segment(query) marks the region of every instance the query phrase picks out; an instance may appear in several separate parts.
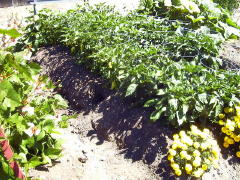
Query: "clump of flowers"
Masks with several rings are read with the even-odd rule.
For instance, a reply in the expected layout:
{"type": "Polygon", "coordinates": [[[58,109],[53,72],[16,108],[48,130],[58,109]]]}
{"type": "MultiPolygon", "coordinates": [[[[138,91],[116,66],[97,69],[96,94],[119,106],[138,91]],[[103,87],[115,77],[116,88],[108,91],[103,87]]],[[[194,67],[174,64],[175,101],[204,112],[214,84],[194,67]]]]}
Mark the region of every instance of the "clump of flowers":
{"type": "Polygon", "coordinates": [[[211,136],[208,129],[203,129],[203,131],[199,130],[196,126],[192,125],[191,127],[191,131],[180,131],[179,134],[174,134],[173,137],[174,141],[168,153],[168,159],[170,162],[172,168],[177,176],[179,176],[185,173],[192,176],[197,177],[201,177],[205,171],[209,170],[211,166],[218,167],[219,152],[219,148],[217,143],[211,136]]]}
{"type": "MultiPolygon", "coordinates": [[[[236,106],[235,108],[227,107],[224,108],[224,113],[219,114],[219,119],[218,124],[222,126],[221,131],[225,134],[223,146],[226,148],[227,148],[232,145],[240,142],[240,106],[236,106]]],[[[238,151],[237,150],[236,155],[239,159],[240,157],[240,151],[238,151]]],[[[240,146],[239,149],[240,150],[240,146]]]]}

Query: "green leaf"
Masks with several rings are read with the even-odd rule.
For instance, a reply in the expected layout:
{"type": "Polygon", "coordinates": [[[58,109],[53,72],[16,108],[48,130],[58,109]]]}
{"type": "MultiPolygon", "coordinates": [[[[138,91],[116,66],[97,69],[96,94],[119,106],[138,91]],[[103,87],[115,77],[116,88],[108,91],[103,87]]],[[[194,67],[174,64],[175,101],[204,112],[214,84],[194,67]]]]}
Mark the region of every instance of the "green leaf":
{"type": "Polygon", "coordinates": [[[43,164],[40,158],[41,157],[35,156],[34,156],[29,160],[27,166],[28,164],[28,168],[34,168],[42,164],[43,164]]]}
{"type": "Polygon", "coordinates": [[[44,138],[46,134],[44,130],[42,130],[38,136],[37,134],[36,141],[40,141],[44,138]]]}
{"type": "Polygon", "coordinates": [[[162,107],[162,108],[155,111],[151,114],[150,119],[153,123],[154,122],[156,121],[161,117],[162,113],[164,113],[165,112],[167,108],[166,107],[162,107]]]}
{"type": "Polygon", "coordinates": [[[2,107],[6,110],[8,108],[10,108],[11,111],[15,110],[15,108],[21,105],[20,103],[11,99],[6,97],[3,102],[2,105],[2,107]]]}
{"type": "Polygon", "coordinates": [[[172,6],[172,4],[171,0],[164,0],[164,6],[168,7],[172,6]]]}
{"type": "Polygon", "coordinates": [[[57,101],[57,105],[63,108],[69,107],[68,106],[68,105],[65,99],[63,99],[61,95],[57,94],[55,96],[54,94],[54,99],[58,100],[57,101]]]}
{"type": "Polygon", "coordinates": [[[51,159],[55,159],[59,158],[60,155],[62,151],[62,149],[52,148],[47,148],[49,149],[45,150],[45,155],[51,158],[51,159]]]}
{"type": "Polygon", "coordinates": [[[168,102],[170,106],[171,107],[175,110],[177,110],[178,106],[178,100],[176,99],[170,99],[168,102]]]}
{"type": "Polygon", "coordinates": [[[203,105],[204,103],[208,103],[207,96],[207,94],[205,93],[201,93],[203,94],[198,94],[198,97],[201,103],[202,101],[203,105]]]}
{"type": "Polygon", "coordinates": [[[124,96],[129,96],[133,94],[136,90],[136,88],[139,86],[136,84],[132,84],[130,85],[129,85],[126,91],[126,95],[124,96]]]}
{"type": "Polygon", "coordinates": [[[160,99],[150,99],[152,100],[148,100],[144,105],[144,107],[151,107],[155,105],[159,100],[160,99]]]}
{"type": "Polygon", "coordinates": [[[55,125],[53,120],[47,119],[49,120],[45,120],[41,123],[43,124],[43,129],[47,132],[52,133],[50,132],[54,129],[55,125]]]}
{"type": "Polygon", "coordinates": [[[0,34],[7,35],[13,38],[17,38],[21,36],[21,32],[20,34],[16,29],[7,29],[9,30],[5,29],[0,29],[0,34]]]}
{"type": "Polygon", "coordinates": [[[166,94],[166,93],[164,89],[161,89],[157,90],[156,96],[157,95],[161,96],[166,94]]]}

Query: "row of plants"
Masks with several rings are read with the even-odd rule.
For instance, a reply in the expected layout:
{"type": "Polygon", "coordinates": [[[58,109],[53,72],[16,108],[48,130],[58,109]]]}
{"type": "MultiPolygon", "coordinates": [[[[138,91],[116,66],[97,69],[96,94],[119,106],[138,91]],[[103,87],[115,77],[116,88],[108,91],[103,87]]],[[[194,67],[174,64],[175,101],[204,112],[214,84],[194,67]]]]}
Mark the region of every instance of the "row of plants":
{"type": "MultiPolygon", "coordinates": [[[[80,63],[109,80],[111,89],[121,89],[122,95],[135,97],[138,102],[146,107],[151,107],[155,109],[150,118],[153,122],[158,120],[164,123],[172,124],[176,127],[196,123],[204,125],[211,122],[220,123],[227,126],[223,132],[228,135],[224,146],[227,147],[226,142],[230,145],[238,141],[239,131],[234,132],[238,126],[233,114],[221,116],[225,106],[232,110],[235,114],[236,108],[239,104],[239,86],[240,74],[236,71],[227,71],[218,55],[222,42],[229,38],[239,38],[239,28],[231,18],[230,13],[211,1],[205,0],[198,1],[192,0],[175,0],[142,1],[142,6],[137,10],[126,15],[122,15],[109,6],[99,5],[92,7],[86,5],[64,13],[59,13],[48,10],[41,11],[37,16],[32,16],[28,18],[29,23],[21,40],[16,46],[16,50],[20,48],[29,47],[34,51],[40,46],[60,44],[69,48],[80,63]],[[220,116],[222,121],[217,121],[220,116]]],[[[181,131],[179,135],[174,135],[174,142],[169,152],[168,158],[176,175],[188,174],[197,177],[202,176],[204,172],[209,170],[212,165],[216,165],[219,158],[219,149],[216,142],[210,138],[209,130],[205,129],[202,131],[195,126],[191,126],[191,131],[181,131]]],[[[237,150],[236,155],[240,155],[237,150]]]]}
{"type": "MultiPolygon", "coordinates": [[[[35,49],[39,46],[53,44],[61,44],[70,48],[72,53],[78,57],[78,62],[84,64],[90,69],[100,74],[105,78],[110,80],[112,89],[121,88],[126,96],[136,96],[146,107],[152,106],[156,109],[151,116],[152,121],[163,119],[176,126],[180,126],[186,123],[192,122],[200,120],[204,123],[209,120],[213,120],[216,115],[220,113],[223,106],[232,106],[238,101],[239,93],[238,89],[239,73],[237,72],[230,73],[224,70],[221,59],[218,56],[221,43],[225,40],[224,35],[220,32],[212,32],[208,25],[203,25],[196,29],[190,28],[188,23],[178,20],[169,20],[169,17],[161,18],[140,14],[136,11],[124,16],[120,14],[110,7],[100,5],[96,7],[83,6],[65,13],[55,13],[49,10],[42,11],[37,16],[33,16],[28,19],[30,23],[26,28],[22,43],[18,43],[18,48],[24,45],[35,49]],[[214,69],[210,72],[208,67],[214,69]],[[225,81],[229,81],[228,85],[225,81]]],[[[231,27],[238,32],[238,29],[231,27]]]]}
{"type": "MultiPolygon", "coordinates": [[[[0,148],[0,179],[17,179],[11,165],[14,161],[24,168],[24,173],[27,175],[28,170],[37,166],[50,163],[55,159],[61,156],[61,140],[56,138],[55,134],[59,134],[57,129],[62,122],[62,117],[56,115],[57,109],[66,108],[67,104],[61,96],[53,92],[54,87],[47,77],[39,75],[40,69],[39,65],[35,63],[27,61],[26,56],[30,53],[26,50],[22,52],[12,53],[10,46],[8,49],[0,50],[0,121],[0,133],[5,135],[0,140],[0,144],[5,142],[9,143],[14,153],[13,158],[6,160],[6,146],[3,150],[1,145],[0,148]]],[[[16,30],[1,30],[0,32],[5,35],[9,35],[13,38],[20,35],[16,30]]]]}

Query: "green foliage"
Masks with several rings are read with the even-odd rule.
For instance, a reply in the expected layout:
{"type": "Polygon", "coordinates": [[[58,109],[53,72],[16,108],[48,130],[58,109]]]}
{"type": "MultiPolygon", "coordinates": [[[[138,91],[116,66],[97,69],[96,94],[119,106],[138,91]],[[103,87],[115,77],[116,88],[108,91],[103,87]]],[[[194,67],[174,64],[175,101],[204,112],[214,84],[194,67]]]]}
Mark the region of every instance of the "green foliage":
{"type": "Polygon", "coordinates": [[[182,20],[186,23],[190,23],[186,26],[191,29],[195,29],[205,25],[213,31],[219,32],[223,34],[226,39],[231,38],[236,38],[240,37],[240,33],[239,28],[235,22],[231,18],[229,12],[222,8],[211,0],[142,0],[139,12],[146,14],[162,17],[166,18],[166,17],[172,20],[182,20]]]}
{"type": "Polygon", "coordinates": [[[4,180],[7,179],[12,180],[16,180],[15,176],[14,178],[14,173],[12,169],[9,164],[9,163],[4,156],[2,152],[2,150],[0,147],[0,178],[4,180]]]}
{"type": "Polygon", "coordinates": [[[238,8],[240,3],[240,1],[238,0],[212,0],[216,3],[217,3],[222,7],[229,10],[229,11],[233,11],[233,10],[238,8]]]}
{"type": "MultiPolygon", "coordinates": [[[[1,102],[0,111],[0,124],[4,131],[14,151],[14,159],[27,170],[43,164],[50,163],[52,159],[58,158],[61,154],[61,142],[53,136],[56,132],[55,116],[56,109],[61,108],[65,108],[67,105],[61,96],[52,94],[49,88],[52,86],[48,79],[44,77],[40,77],[38,74],[40,70],[39,65],[31,62],[30,63],[23,59],[25,52],[13,54],[9,52],[0,51],[0,104],[1,102]]],[[[2,171],[6,172],[4,168],[6,165],[5,161],[1,161],[2,165],[2,169],[0,166],[0,172],[2,171]]],[[[11,173],[6,174],[10,177],[11,173]]],[[[0,158],[4,158],[1,154],[0,158]]]]}
{"type": "Polygon", "coordinates": [[[234,32],[224,36],[223,31],[211,31],[212,26],[202,25],[194,26],[189,26],[189,22],[177,20],[169,20],[169,16],[165,14],[161,18],[139,14],[140,13],[133,12],[125,16],[119,14],[109,7],[99,5],[96,7],[79,7],[74,10],[70,10],[66,13],[54,13],[48,10],[40,12],[38,16],[30,17],[29,21],[32,22],[27,26],[25,34],[22,39],[22,44],[36,48],[42,45],[61,44],[71,49],[71,52],[77,56],[79,62],[85,65],[90,69],[100,74],[105,78],[110,80],[109,86],[113,89],[121,88],[126,96],[136,97],[138,101],[144,104],[148,107],[152,106],[156,109],[151,116],[151,120],[154,121],[161,119],[176,126],[197,121],[204,123],[214,118],[221,110],[224,104],[232,106],[239,98],[239,73],[227,73],[222,67],[221,59],[218,58],[218,54],[222,41],[227,37],[233,36],[234,32]],[[212,67],[213,71],[211,71],[204,66],[212,67]]]}
{"type": "Polygon", "coordinates": [[[0,29],[0,34],[7,35],[13,38],[17,38],[21,36],[21,34],[15,29],[8,29],[10,30],[4,29],[0,29]]]}

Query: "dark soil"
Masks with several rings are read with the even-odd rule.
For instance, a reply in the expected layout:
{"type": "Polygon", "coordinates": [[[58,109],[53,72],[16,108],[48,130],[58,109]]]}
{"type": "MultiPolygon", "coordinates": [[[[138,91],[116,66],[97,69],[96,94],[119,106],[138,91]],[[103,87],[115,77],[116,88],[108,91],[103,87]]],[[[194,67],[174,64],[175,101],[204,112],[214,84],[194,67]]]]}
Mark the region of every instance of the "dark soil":
{"type": "Polygon", "coordinates": [[[223,66],[225,69],[232,70],[240,70],[240,40],[232,40],[225,42],[222,46],[222,51],[220,52],[220,56],[223,60],[223,66]]]}

